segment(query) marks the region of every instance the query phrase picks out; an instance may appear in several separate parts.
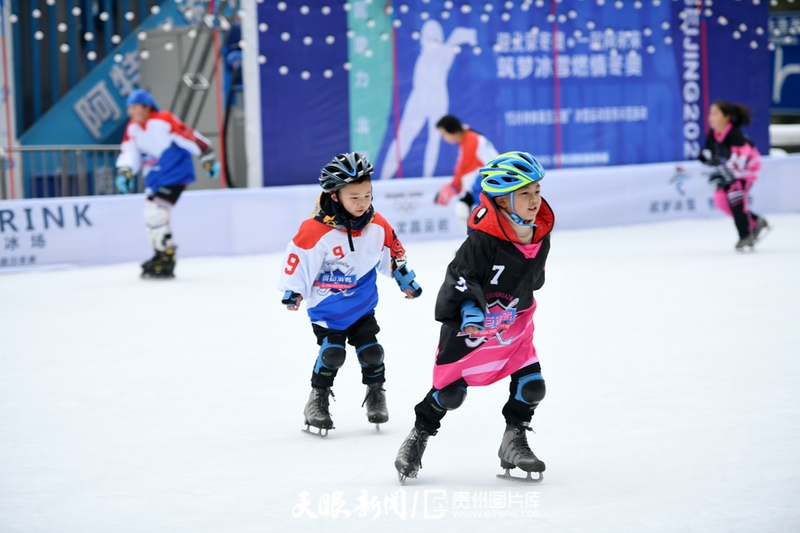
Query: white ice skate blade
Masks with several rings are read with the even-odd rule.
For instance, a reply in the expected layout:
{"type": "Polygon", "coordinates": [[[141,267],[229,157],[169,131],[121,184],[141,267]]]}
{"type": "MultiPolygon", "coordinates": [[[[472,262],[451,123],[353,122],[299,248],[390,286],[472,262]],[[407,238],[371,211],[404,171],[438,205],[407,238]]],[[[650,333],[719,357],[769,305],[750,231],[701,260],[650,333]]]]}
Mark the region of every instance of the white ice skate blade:
{"type": "Polygon", "coordinates": [[[416,479],[416,475],[411,476],[405,475],[401,473],[398,470],[398,477],[401,485],[405,485],[406,480],[410,478],[416,479]]]}
{"type": "MultiPolygon", "coordinates": [[[[326,438],[328,434],[329,429],[318,428],[315,427],[316,431],[317,432],[311,431],[311,425],[306,425],[306,428],[302,429],[301,431],[310,435],[315,436],[321,438],[326,438]]],[[[336,428],[329,428],[334,429],[336,428]]]]}
{"type": "Polygon", "coordinates": [[[412,471],[407,474],[403,474],[397,465],[395,466],[398,476],[399,482],[400,480],[401,485],[405,485],[406,480],[410,478],[416,479],[419,469],[412,471]]]}
{"type": "Polygon", "coordinates": [[[175,274],[165,275],[157,275],[150,273],[143,273],[140,275],[141,279],[154,280],[169,280],[175,278],[175,274]]]}
{"type": "Polygon", "coordinates": [[[505,469],[505,474],[497,474],[496,477],[504,480],[520,482],[525,483],[541,483],[543,480],[543,472],[537,472],[539,478],[533,478],[532,475],[535,472],[527,472],[527,477],[512,476],[509,469],[505,469]]]}

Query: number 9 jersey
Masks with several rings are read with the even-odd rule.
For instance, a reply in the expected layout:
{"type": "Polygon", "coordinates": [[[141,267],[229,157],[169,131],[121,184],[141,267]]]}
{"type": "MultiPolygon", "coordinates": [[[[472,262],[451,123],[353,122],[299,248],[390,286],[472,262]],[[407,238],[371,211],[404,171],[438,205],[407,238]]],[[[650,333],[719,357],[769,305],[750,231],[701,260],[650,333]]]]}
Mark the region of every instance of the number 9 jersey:
{"type": "Polygon", "coordinates": [[[405,250],[390,224],[379,214],[371,210],[367,220],[354,219],[352,224],[342,224],[339,217],[327,216],[318,204],[315,217],[304,221],[287,248],[278,283],[278,287],[281,292],[291,291],[302,296],[312,323],[332,330],[345,330],[360,318],[373,312],[378,303],[377,272],[390,277],[394,269],[404,263],[405,250]]]}

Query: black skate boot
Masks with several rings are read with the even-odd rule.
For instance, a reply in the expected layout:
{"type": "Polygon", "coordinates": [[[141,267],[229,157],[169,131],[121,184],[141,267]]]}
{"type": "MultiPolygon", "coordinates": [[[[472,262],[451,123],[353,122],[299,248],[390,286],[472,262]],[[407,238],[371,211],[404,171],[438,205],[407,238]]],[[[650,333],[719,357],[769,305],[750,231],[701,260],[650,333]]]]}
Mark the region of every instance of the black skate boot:
{"type": "Polygon", "coordinates": [[[771,229],[771,228],[765,218],[759,217],[753,230],[753,235],[756,242],[760,242],[766,235],[771,229]]]}
{"type": "Polygon", "coordinates": [[[737,252],[754,251],[754,247],[756,240],[752,233],[740,239],[736,244],[735,249],[737,252]]]}
{"type": "Polygon", "coordinates": [[[501,467],[505,469],[505,474],[497,474],[498,478],[537,483],[542,481],[545,464],[534,455],[527,442],[526,431],[532,431],[526,423],[520,426],[507,425],[502,440],[498,453],[501,463],[501,467]],[[526,472],[528,477],[523,478],[510,475],[510,470],[517,467],[526,472]],[[540,475],[536,478],[531,477],[531,472],[536,472],[540,475]]]}
{"type": "Polygon", "coordinates": [[[395,462],[395,466],[398,472],[400,483],[404,485],[406,478],[416,478],[418,471],[422,468],[421,461],[422,456],[426,448],[429,437],[436,434],[436,432],[429,433],[428,431],[419,429],[415,426],[411,431],[399,449],[395,462]]]}
{"type": "Polygon", "coordinates": [[[367,415],[368,421],[376,424],[378,431],[380,431],[380,424],[388,422],[389,417],[386,402],[385,390],[382,387],[382,383],[374,383],[367,386],[367,392],[362,407],[366,404],[367,415]]]}
{"type": "Polygon", "coordinates": [[[321,389],[313,387],[304,410],[306,428],[302,431],[322,437],[326,437],[329,429],[334,429],[333,422],[329,410],[329,397],[334,396],[330,388],[321,389]],[[311,426],[319,429],[316,433],[310,431],[311,426]]]}
{"type": "Polygon", "coordinates": [[[141,265],[143,270],[141,276],[144,278],[174,278],[175,257],[176,247],[172,246],[163,251],[156,251],[154,257],[141,265]]]}

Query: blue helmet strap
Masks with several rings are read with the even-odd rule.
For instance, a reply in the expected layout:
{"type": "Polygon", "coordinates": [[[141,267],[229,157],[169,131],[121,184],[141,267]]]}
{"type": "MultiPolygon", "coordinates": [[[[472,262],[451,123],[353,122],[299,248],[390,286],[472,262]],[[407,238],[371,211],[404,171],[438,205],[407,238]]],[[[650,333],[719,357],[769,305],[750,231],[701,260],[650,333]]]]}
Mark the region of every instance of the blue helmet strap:
{"type": "Polygon", "coordinates": [[[510,192],[510,207],[511,211],[510,216],[513,221],[518,225],[529,227],[535,227],[535,224],[532,222],[529,223],[524,221],[514,210],[514,192],[510,192]]]}

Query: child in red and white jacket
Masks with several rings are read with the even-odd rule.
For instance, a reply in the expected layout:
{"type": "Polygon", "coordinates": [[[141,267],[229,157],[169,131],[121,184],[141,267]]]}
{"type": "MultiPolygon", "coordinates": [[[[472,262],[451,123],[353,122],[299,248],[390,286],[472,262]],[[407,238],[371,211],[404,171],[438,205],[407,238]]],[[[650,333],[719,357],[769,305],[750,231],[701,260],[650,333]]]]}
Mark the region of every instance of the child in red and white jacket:
{"type": "Polygon", "coordinates": [[[130,120],[127,126],[116,163],[116,187],[123,194],[135,192],[135,176],[141,171],[145,181],[146,200],[144,218],[155,254],[152,259],[142,264],[142,277],[172,278],[174,269],[176,246],[172,238],[172,231],[170,226],[171,212],[187,185],[195,181],[193,156],[199,156],[208,175],[213,178],[219,177],[220,168],[209,140],[194,129],[185,124],[169,111],[161,110],[150,92],[140,89],[132,92],[127,99],[127,110],[130,120]]]}

